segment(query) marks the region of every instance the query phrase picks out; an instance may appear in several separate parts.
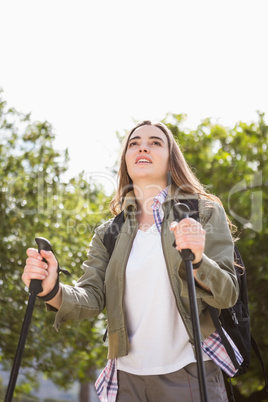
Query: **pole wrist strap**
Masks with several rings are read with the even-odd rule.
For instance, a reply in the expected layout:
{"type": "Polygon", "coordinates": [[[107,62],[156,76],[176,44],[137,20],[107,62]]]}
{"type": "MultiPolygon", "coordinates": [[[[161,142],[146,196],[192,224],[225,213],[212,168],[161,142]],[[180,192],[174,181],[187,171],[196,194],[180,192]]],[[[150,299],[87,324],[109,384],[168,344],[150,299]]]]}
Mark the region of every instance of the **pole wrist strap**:
{"type": "Polygon", "coordinates": [[[57,294],[59,290],[59,276],[62,271],[65,275],[71,276],[70,275],[70,274],[67,270],[60,268],[59,263],[58,265],[57,272],[58,274],[56,282],[54,287],[47,295],[43,296],[39,296],[37,295],[39,299],[40,299],[46,302],[49,301],[54,298],[57,294]]]}
{"type": "Polygon", "coordinates": [[[54,298],[58,292],[59,288],[59,274],[58,274],[56,282],[54,287],[47,295],[43,296],[38,296],[38,298],[46,302],[54,298]]]}

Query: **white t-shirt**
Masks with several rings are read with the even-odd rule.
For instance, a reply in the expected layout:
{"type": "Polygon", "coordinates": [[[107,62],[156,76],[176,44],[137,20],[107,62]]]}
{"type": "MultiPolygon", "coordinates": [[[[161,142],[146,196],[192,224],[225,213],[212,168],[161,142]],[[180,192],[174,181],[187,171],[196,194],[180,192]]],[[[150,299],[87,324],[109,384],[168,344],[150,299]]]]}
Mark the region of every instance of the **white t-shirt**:
{"type": "Polygon", "coordinates": [[[117,369],[135,374],[146,375],[166,374],[180,369],[188,364],[196,361],[193,352],[186,329],[176,306],[175,298],[171,288],[161,243],[161,237],[154,223],[145,233],[139,229],[135,238],[126,269],[124,304],[130,347],[128,355],[117,359],[117,369]]]}

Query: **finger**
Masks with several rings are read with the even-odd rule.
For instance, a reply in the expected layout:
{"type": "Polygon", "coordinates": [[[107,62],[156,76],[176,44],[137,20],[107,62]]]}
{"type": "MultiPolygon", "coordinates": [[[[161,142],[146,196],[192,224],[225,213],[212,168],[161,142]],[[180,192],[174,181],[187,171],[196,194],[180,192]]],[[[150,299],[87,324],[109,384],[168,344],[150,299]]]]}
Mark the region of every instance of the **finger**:
{"type": "Polygon", "coordinates": [[[28,282],[28,283],[33,279],[43,280],[47,278],[47,271],[39,272],[34,272],[31,269],[28,273],[26,269],[22,275],[22,278],[24,282],[28,282]]]}
{"type": "Polygon", "coordinates": [[[188,244],[192,244],[197,246],[200,245],[204,246],[205,242],[205,236],[201,235],[194,235],[188,234],[190,235],[183,235],[177,236],[175,240],[176,242],[176,244],[183,244],[187,243],[188,244]]]}
{"type": "Polygon", "coordinates": [[[56,259],[54,255],[51,251],[41,250],[40,253],[42,257],[46,260],[49,266],[57,266],[58,264],[56,259]]]}
{"type": "Polygon", "coordinates": [[[197,221],[192,218],[185,218],[176,223],[180,226],[184,226],[184,225],[188,226],[199,224],[197,221]]]}
{"type": "Polygon", "coordinates": [[[46,269],[48,268],[48,264],[42,259],[42,261],[36,258],[30,257],[29,256],[26,260],[26,265],[31,266],[39,267],[40,268],[46,269]]]}
{"type": "Polygon", "coordinates": [[[202,227],[200,224],[191,218],[185,218],[179,222],[173,221],[170,226],[170,230],[173,231],[178,230],[176,231],[181,231],[186,229],[186,230],[191,227],[197,227],[201,226],[202,227]]]}
{"type": "Polygon", "coordinates": [[[173,221],[170,226],[170,229],[173,233],[175,231],[178,224],[178,222],[174,221],[173,221]]]}
{"type": "Polygon", "coordinates": [[[26,251],[27,256],[30,257],[31,257],[41,260],[43,259],[39,252],[37,252],[39,251],[33,248],[28,248],[26,251]]]}
{"type": "Polygon", "coordinates": [[[176,249],[178,249],[180,251],[184,249],[190,249],[194,252],[195,250],[195,252],[199,251],[203,251],[204,247],[203,243],[196,242],[190,241],[183,241],[185,242],[176,243],[176,249]]]}
{"type": "MultiPolygon", "coordinates": [[[[24,269],[24,274],[25,274],[29,276],[35,275],[44,277],[43,278],[43,279],[47,277],[48,275],[48,274],[47,270],[33,266],[29,265],[26,265],[24,269]]],[[[38,277],[37,279],[39,279],[38,277]]]]}
{"type": "Polygon", "coordinates": [[[200,233],[203,229],[201,225],[196,222],[192,223],[193,222],[182,222],[181,225],[178,226],[179,231],[184,232],[196,233],[200,233]]]}
{"type": "Polygon", "coordinates": [[[205,236],[205,232],[201,225],[197,225],[191,225],[190,226],[186,225],[181,226],[178,231],[174,232],[179,236],[188,236],[189,238],[192,237],[202,238],[205,236]]]}
{"type": "Polygon", "coordinates": [[[170,230],[174,231],[174,229],[178,229],[183,226],[185,225],[188,226],[194,223],[196,223],[196,221],[191,218],[185,218],[180,221],[178,223],[177,221],[173,221],[170,226],[170,230]]]}

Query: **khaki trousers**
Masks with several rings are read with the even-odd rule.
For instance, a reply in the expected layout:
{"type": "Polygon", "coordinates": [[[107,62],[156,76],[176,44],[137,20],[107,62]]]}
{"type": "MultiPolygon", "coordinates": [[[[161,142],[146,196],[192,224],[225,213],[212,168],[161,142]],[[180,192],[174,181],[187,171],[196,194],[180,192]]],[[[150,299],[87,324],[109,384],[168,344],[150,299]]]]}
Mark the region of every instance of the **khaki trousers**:
{"type": "MultiPolygon", "coordinates": [[[[181,369],[175,372],[162,375],[149,375],[143,376],[135,375],[118,370],[118,381],[119,387],[116,402],[200,402],[199,388],[197,367],[197,363],[192,363],[181,369]]],[[[208,402],[228,402],[223,376],[220,368],[212,361],[204,361],[206,375],[206,379],[208,398],[208,402]]]]}

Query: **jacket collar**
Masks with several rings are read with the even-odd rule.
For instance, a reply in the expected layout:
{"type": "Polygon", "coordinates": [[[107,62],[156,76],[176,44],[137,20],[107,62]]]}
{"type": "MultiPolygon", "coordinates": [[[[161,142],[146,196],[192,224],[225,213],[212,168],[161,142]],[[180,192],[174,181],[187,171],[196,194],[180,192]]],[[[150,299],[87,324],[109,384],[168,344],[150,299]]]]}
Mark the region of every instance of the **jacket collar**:
{"type": "MultiPolygon", "coordinates": [[[[166,198],[163,204],[162,204],[164,211],[171,208],[174,202],[175,201],[181,199],[187,198],[187,199],[191,198],[195,199],[198,198],[198,194],[186,194],[181,191],[179,187],[169,186],[168,193],[166,198]]],[[[137,207],[135,195],[133,189],[126,194],[124,204],[124,216],[126,217],[127,214],[131,212],[135,212],[137,211],[137,207]]]]}
{"type": "Polygon", "coordinates": [[[125,218],[128,213],[137,211],[137,207],[135,195],[133,189],[126,194],[124,202],[124,214],[125,218]]]}
{"type": "MultiPolygon", "coordinates": [[[[137,207],[135,195],[133,189],[126,194],[124,202],[124,214],[126,217],[126,214],[131,212],[135,212],[137,211],[137,207]]],[[[175,190],[172,186],[169,186],[168,193],[166,198],[163,204],[162,203],[163,207],[166,203],[168,203],[172,200],[174,200],[175,190]]],[[[178,190],[177,188],[177,192],[178,194],[178,190]]]]}

